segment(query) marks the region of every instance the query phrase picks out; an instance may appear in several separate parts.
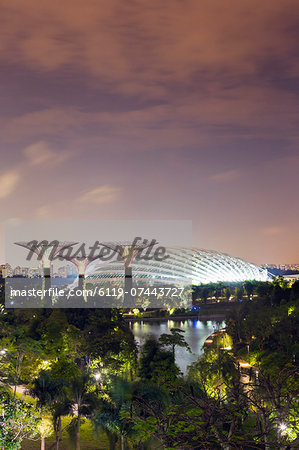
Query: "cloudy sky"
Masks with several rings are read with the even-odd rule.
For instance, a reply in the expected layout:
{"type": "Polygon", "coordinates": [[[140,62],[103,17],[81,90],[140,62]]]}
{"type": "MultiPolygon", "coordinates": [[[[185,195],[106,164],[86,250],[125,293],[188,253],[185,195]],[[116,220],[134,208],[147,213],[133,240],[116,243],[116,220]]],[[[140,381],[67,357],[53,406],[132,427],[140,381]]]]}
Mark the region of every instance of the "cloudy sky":
{"type": "Polygon", "coordinates": [[[298,81],[299,73],[297,0],[137,0],[60,0],[0,0],[0,139],[1,159],[0,174],[1,230],[7,218],[38,219],[72,219],[85,217],[89,219],[192,219],[194,245],[222,251],[259,263],[299,263],[298,218],[299,141],[298,136],[298,81]]]}

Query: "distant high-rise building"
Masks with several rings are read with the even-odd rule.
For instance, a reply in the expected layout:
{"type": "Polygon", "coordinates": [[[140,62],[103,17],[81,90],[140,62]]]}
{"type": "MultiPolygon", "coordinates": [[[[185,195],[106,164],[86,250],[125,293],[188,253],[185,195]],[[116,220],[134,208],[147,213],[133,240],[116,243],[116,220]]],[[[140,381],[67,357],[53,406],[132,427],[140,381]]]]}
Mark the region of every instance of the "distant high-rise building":
{"type": "Polygon", "coordinates": [[[13,274],[15,276],[19,276],[23,273],[21,273],[21,268],[20,266],[16,266],[14,269],[13,274]]]}
{"type": "Polygon", "coordinates": [[[269,269],[278,269],[284,271],[291,271],[289,270],[295,271],[299,271],[299,264],[294,264],[294,263],[292,264],[282,264],[278,265],[274,264],[263,264],[261,267],[269,269]]]}
{"type": "Polygon", "coordinates": [[[21,267],[20,270],[22,276],[24,277],[28,277],[29,269],[29,267],[21,267]]]}
{"type": "Polygon", "coordinates": [[[0,275],[3,277],[1,278],[12,277],[13,275],[13,271],[10,265],[10,264],[6,263],[8,264],[4,264],[0,265],[0,275]]]}
{"type": "Polygon", "coordinates": [[[28,273],[28,277],[35,278],[39,277],[40,275],[41,277],[41,271],[40,267],[33,267],[29,269],[28,273]]]}

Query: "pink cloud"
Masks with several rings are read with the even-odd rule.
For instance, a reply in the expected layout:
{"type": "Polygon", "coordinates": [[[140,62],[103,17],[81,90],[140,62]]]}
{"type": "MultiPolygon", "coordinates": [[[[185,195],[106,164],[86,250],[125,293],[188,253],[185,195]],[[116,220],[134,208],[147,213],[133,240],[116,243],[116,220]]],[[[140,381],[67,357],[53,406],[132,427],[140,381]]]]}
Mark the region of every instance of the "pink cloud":
{"type": "Polygon", "coordinates": [[[234,170],[230,170],[223,172],[215,174],[210,177],[213,182],[219,183],[223,183],[232,181],[239,177],[241,175],[240,171],[233,169],[234,170]]]}

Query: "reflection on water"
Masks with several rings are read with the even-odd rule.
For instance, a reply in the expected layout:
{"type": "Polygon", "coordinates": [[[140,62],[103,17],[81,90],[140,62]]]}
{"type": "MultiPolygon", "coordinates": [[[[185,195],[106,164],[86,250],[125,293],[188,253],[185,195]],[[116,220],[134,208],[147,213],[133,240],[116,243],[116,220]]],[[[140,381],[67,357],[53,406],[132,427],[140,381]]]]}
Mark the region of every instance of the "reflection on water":
{"type": "Polygon", "coordinates": [[[206,338],[217,329],[221,328],[225,326],[225,322],[213,321],[204,321],[196,319],[187,319],[189,320],[172,321],[174,320],[162,321],[153,321],[129,322],[130,326],[140,349],[147,335],[153,335],[157,338],[164,333],[170,333],[170,328],[179,328],[185,331],[184,336],[191,349],[192,353],[190,353],[184,348],[177,347],[175,351],[176,361],[182,372],[186,375],[187,366],[198,359],[198,358],[203,352],[202,347],[206,338]]]}

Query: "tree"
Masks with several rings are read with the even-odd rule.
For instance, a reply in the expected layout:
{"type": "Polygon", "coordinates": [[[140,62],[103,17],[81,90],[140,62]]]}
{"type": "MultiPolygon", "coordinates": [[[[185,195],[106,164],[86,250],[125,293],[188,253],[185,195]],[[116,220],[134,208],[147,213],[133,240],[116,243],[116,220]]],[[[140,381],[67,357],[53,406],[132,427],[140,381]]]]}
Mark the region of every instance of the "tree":
{"type": "Polygon", "coordinates": [[[284,370],[272,377],[265,376],[261,371],[258,380],[250,383],[235,370],[232,359],[224,352],[220,352],[217,360],[204,357],[200,364],[193,368],[187,384],[183,379],[171,387],[167,403],[160,407],[157,401],[144,398],[141,393],[133,393],[131,406],[125,417],[131,420],[134,438],[148,445],[150,440],[154,437],[159,441],[159,445],[153,445],[149,448],[167,448],[222,449],[226,450],[252,448],[263,448],[267,450],[274,448],[284,448],[289,443],[295,440],[298,433],[298,410],[297,406],[298,390],[298,383],[295,370],[284,370]],[[225,387],[222,391],[222,395],[218,395],[216,391],[209,389],[210,382],[218,384],[218,373],[221,373],[222,383],[225,387]]]}
{"type": "Polygon", "coordinates": [[[109,442],[109,450],[115,450],[116,445],[118,440],[118,436],[121,429],[120,420],[119,415],[117,409],[115,409],[113,405],[108,402],[105,402],[102,407],[101,411],[96,414],[92,419],[96,430],[99,429],[103,430],[106,434],[108,438],[109,442]]]}
{"type": "Polygon", "coordinates": [[[272,376],[260,370],[257,380],[249,384],[248,388],[243,394],[250,409],[254,411],[254,415],[256,422],[256,430],[261,430],[254,433],[257,441],[263,441],[266,450],[273,448],[282,448],[283,444],[286,444],[289,437],[294,437],[299,434],[298,415],[298,393],[299,395],[298,374],[296,369],[283,368],[272,376]],[[282,424],[284,427],[283,429],[284,433],[282,436],[282,424]]]}
{"type": "Polygon", "coordinates": [[[294,300],[299,299],[299,280],[295,281],[292,285],[291,290],[291,299],[294,300]]]}
{"type": "Polygon", "coordinates": [[[152,448],[180,448],[207,449],[212,450],[221,448],[228,450],[235,448],[243,448],[242,443],[246,440],[246,436],[240,434],[241,424],[240,416],[244,414],[245,403],[235,389],[229,392],[230,396],[220,397],[210,397],[201,383],[193,381],[192,384],[181,381],[171,389],[168,402],[159,407],[156,400],[149,401],[145,398],[133,397],[133,404],[131,418],[133,425],[134,437],[152,448]],[[157,438],[158,445],[151,445],[151,439],[157,438]],[[144,406],[140,411],[140,404],[144,406]]]}
{"type": "Polygon", "coordinates": [[[77,413],[77,417],[74,421],[76,425],[76,450],[80,450],[80,434],[81,416],[90,416],[94,410],[97,404],[97,398],[94,392],[90,389],[94,387],[91,376],[88,372],[81,372],[80,375],[75,377],[70,380],[69,385],[68,393],[70,400],[75,407],[77,413]]]}
{"type": "Polygon", "coordinates": [[[48,407],[51,412],[56,444],[56,449],[58,450],[62,432],[61,425],[61,417],[68,414],[71,410],[71,405],[66,396],[65,391],[65,381],[61,379],[53,379],[50,371],[41,371],[38,376],[33,382],[33,387],[29,390],[30,395],[38,399],[38,406],[42,408],[48,407]]]}
{"type": "Polygon", "coordinates": [[[219,282],[214,284],[214,295],[217,301],[220,296],[221,296],[222,292],[222,291],[224,287],[222,282],[219,282]]]}
{"type": "Polygon", "coordinates": [[[226,329],[230,336],[232,336],[234,342],[239,344],[242,340],[242,328],[243,320],[245,315],[245,311],[243,307],[240,305],[238,305],[237,308],[233,309],[229,314],[227,318],[227,325],[226,329]]]}
{"type": "Polygon", "coordinates": [[[102,428],[106,433],[110,443],[110,450],[114,450],[119,436],[120,437],[121,445],[121,449],[125,450],[126,446],[126,438],[129,433],[129,422],[126,417],[126,412],[130,409],[130,405],[132,398],[133,388],[132,384],[121,379],[115,379],[110,394],[110,400],[106,399],[102,401],[102,405],[99,411],[94,416],[92,420],[96,428],[102,428]]]}
{"type": "Polygon", "coordinates": [[[223,293],[227,301],[229,301],[229,300],[231,296],[231,290],[229,285],[225,287],[224,286],[223,293]]]}
{"type": "Polygon", "coordinates": [[[22,370],[24,366],[24,363],[33,360],[32,363],[35,369],[42,350],[39,342],[27,336],[24,331],[24,333],[11,339],[7,338],[3,338],[1,341],[0,348],[6,348],[6,353],[1,359],[1,375],[6,377],[7,382],[14,385],[14,393],[16,393],[16,388],[22,378],[22,370]]]}
{"type": "Polygon", "coordinates": [[[237,300],[241,300],[243,299],[244,289],[243,291],[243,286],[238,286],[238,284],[235,288],[235,295],[237,300]]]}
{"type": "Polygon", "coordinates": [[[233,359],[227,352],[218,348],[210,348],[205,353],[198,361],[192,364],[189,368],[188,378],[190,382],[199,382],[204,388],[207,393],[212,396],[221,397],[228,386],[231,386],[237,374],[237,373],[233,359]]]}
{"type": "Polygon", "coordinates": [[[268,300],[270,297],[272,289],[272,284],[269,282],[261,282],[259,283],[258,283],[256,288],[257,296],[261,299],[268,301],[268,300]]]}
{"type": "Polygon", "coordinates": [[[12,397],[10,393],[4,392],[0,392],[0,446],[6,450],[16,450],[21,448],[21,442],[25,439],[33,439],[38,433],[38,427],[40,420],[37,413],[31,404],[28,404],[22,400],[17,399],[12,397]]]}
{"type": "Polygon", "coordinates": [[[250,300],[253,294],[255,287],[255,283],[252,281],[248,280],[243,283],[243,286],[246,292],[248,299],[249,300],[250,300]]]}
{"type": "Polygon", "coordinates": [[[174,359],[175,357],[175,347],[177,346],[185,348],[191,353],[191,350],[188,344],[185,340],[183,335],[182,335],[185,331],[178,328],[171,328],[170,332],[172,333],[170,334],[162,334],[159,339],[160,345],[161,343],[162,347],[166,347],[170,346],[172,348],[172,352],[174,359]]]}
{"type": "Polygon", "coordinates": [[[161,343],[157,341],[154,337],[149,337],[145,342],[142,348],[139,364],[139,375],[141,380],[154,382],[160,385],[174,382],[179,374],[179,368],[176,366],[173,352],[170,352],[163,349],[161,343]]]}
{"type": "Polygon", "coordinates": [[[50,407],[52,414],[52,418],[54,430],[56,445],[56,450],[59,450],[59,445],[62,438],[62,423],[61,421],[62,417],[67,415],[71,413],[72,411],[72,407],[71,403],[66,399],[68,398],[64,398],[61,400],[58,399],[51,404],[50,407]]]}
{"type": "MultiPolygon", "coordinates": [[[[130,429],[130,434],[137,443],[137,449],[144,443],[146,443],[146,448],[159,448],[163,441],[159,435],[165,433],[168,426],[166,418],[168,410],[171,404],[171,395],[164,387],[160,387],[155,384],[149,383],[135,382],[132,386],[129,405],[128,403],[127,408],[122,411],[122,417],[128,421],[130,429]]],[[[174,418],[169,416],[169,423],[174,418]]]]}
{"type": "Polygon", "coordinates": [[[38,431],[41,441],[41,450],[46,450],[46,438],[51,436],[53,432],[53,429],[51,419],[43,414],[43,412],[41,412],[41,416],[39,425],[38,426],[38,431]]]}
{"type": "MultiPolygon", "coordinates": [[[[60,382],[51,380],[49,371],[41,371],[38,377],[34,381],[33,386],[30,390],[29,393],[32,397],[37,398],[37,405],[44,413],[46,406],[52,405],[54,399],[57,395],[57,390],[60,386],[60,382]]],[[[41,450],[45,450],[45,440],[46,436],[43,434],[41,434],[41,450]]]]}

